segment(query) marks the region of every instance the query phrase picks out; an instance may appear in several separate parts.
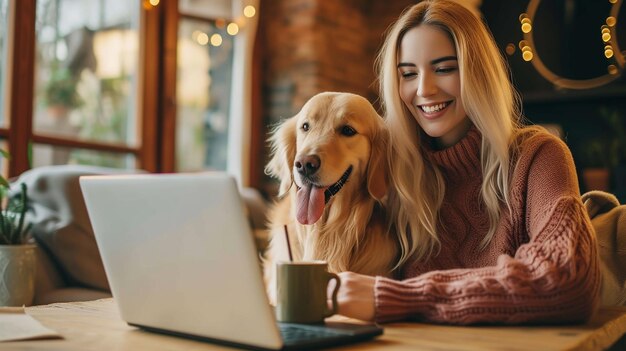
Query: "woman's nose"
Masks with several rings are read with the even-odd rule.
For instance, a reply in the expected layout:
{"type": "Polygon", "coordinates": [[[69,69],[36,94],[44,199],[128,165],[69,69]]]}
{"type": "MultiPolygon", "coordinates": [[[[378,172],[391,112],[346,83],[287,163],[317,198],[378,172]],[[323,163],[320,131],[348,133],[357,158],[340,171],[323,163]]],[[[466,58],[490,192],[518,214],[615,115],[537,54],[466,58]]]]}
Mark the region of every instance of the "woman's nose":
{"type": "Polygon", "coordinates": [[[417,91],[417,95],[421,97],[425,97],[433,95],[437,92],[437,88],[436,83],[433,77],[429,74],[422,74],[419,78],[417,91]]]}

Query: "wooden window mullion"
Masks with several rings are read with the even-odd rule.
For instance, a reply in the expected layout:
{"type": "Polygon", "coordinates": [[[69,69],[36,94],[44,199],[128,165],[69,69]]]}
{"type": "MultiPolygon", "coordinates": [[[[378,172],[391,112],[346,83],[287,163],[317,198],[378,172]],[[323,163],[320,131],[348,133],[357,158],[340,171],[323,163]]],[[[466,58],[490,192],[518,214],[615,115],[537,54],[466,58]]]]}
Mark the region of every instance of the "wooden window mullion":
{"type": "Polygon", "coordinates": [[[179,13],[178,0],[172,0],[161,2],[164,7],[162,11],[163,20],[162,25],[163,30],[162,35],[163,44],[162,49],[161,79],[159,83],[160,91],[160,109],[161,113],[159,127],[160,133],[159,137],[161,141],[160,147],[161,161],[159,172],[174,172],[176,169],[176,132],[177,104],[176,95],[177,73],[177,51],[178,31],[179,13]]]}
{"type": "Polygon", "coordinates": [[[138,167],[149,172],[156,172],[160,170],[159,159],[159,141],[158,134],[160,109],[159,88],[159,69],[161,61],[161,37],[159,28],[162,24],[161,15],[162,5],[148,8],[142,6],[141,20],[139,64],[141,71],[139,80],[140,84],[137,94],[138,100],[138,123],[141,143],[138,167]]]}
{"type": "Polygon", "coordinates": [[[9,60],[10,79],[8,83],[9,93],[10,133],[8,141],[10,152],[12,156],[9,162],[9,177],[16,176],[29,169],[28,154],[28,144],[31,139],[32,133],[34,69],[35,61],[35,32],[36,10],[36,0],[14,0],[12,4],[12,27],[7,31],[12,35],[9,46],[9,52],[12,56],[9,60]]]}

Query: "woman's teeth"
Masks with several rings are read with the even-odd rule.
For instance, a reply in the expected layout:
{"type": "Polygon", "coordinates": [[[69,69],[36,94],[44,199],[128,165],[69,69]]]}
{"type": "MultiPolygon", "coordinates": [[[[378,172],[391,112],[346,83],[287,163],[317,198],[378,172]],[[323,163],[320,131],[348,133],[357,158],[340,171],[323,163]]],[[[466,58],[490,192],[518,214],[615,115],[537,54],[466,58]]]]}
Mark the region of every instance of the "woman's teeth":
{"type": "Polygon", "coordinates": [[[424,112],[428,113],[432,113],[437,112],[445,108],[448,104],[449,103],[442,103],[438,104],[429,106],[420,106],[420,107],[424,112]]]}

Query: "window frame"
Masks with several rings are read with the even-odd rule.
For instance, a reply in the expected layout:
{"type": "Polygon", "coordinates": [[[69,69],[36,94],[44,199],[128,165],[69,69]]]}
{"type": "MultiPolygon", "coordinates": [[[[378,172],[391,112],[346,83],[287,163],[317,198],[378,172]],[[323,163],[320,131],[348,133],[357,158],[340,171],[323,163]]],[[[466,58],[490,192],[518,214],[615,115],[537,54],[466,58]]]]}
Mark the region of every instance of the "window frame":
{"type": "MultiPolygon", "coordinates": [[[[37,132],[33,132],[33,113],[36,30],[36,0],[9,0],[8,36],[6,41],[7,61],[6,67],[5,112],[9,127],[0,126],[0,140],[6,142],[11,158],[3,170],[8,177],[16,177],[30,168],[29,148],[34,144],[110,152],[124,155],[133,154],[136,160],[136,167],[150,172],[163,172],[168,173],[176,171],[176,96],[178,29],[180,15],[179,0],[162,0],[154,7],[148,1],[140,0],[139,45],[136,121],[139,141],[136,146],[115,143],[95,142],[37,132]]],[[[261,78],[260,70],[262,53],[259,43],[259,35],[255,35],[254,49],[252,53],[252,81],[250,142],[240,141],[249,147],[250,155],[246,186],[259,187],[262,181],[262,166],[264,151],[264,132],[260,86],[261,78]]]]}
{"type": "MultiPolygon", "coordinates": [[[[140,39],[139,66],[137,94],[138,103],[135,113],[138,125],[139,141],[135,147],[120,143],[107,143],[81,140],[69,137],[62,137],[33,131],[33,103],[34,93],[36,0],[9,0],[9,11],[7,50],[7,81],[6,97],[9,127],[0,127],[0,138],[7,142],[11,158],[8,162],[8,177],[17,176],[30,168],[29,155],[30,145],[35,144],[85,149],[95,151],[103,151],[126,155],[133,155],[136,160],[136,167],[153,172],[159,171],[157,143],[158,120],[160,107],[159,74],[161,65],[159,52],[161,48],[158,28],[162,19],[162,6],[141,6],[139,32],[140,39]],[[153,58],[146,61],[146,57],[153,58]]],[[[177,0],[164,2],[169,6],[177,0]]]]}

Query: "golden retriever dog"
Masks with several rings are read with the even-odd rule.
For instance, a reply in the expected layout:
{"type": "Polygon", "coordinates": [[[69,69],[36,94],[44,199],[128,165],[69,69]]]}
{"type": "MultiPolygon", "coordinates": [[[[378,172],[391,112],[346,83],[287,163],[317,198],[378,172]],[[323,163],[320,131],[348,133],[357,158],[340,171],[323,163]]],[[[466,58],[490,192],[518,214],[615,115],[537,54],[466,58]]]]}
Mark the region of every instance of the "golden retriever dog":
{"type": "Polygon", "coordinates": [[[299,113],[281,123],[274,131],[269,140],[272,149],[271,158],[266,167],[266,173],[280,180],[278,200],[269,211],[271,237],[269,246],[264,258],[264,267],[268,293],[273,301],[275,288],[275,262],[289,260],[286,233],[288,231],[290,247],[294,261],[327,260],[330,272],[351,271],[364,274],[390,276],[395,266],[398,254],[397,240],[387,224],[382,201],[386,194],[388,183],[388,163],[386,155],[388,136],[383,120],[365,98],[354,94],[326,92],[312,97],[303,107],[299,113]]]}

